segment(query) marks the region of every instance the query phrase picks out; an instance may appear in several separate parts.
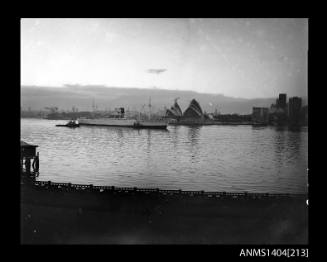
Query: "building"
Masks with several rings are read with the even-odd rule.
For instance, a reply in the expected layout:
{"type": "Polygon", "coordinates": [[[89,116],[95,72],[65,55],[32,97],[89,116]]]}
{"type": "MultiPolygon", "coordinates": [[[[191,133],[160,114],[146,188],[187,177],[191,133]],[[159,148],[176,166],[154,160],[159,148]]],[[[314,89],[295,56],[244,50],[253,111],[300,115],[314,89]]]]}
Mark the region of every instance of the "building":
{"type": "Polygon", "coordinates": [[[289,123],[292,124],[300,124],[301,120],[302,101],[303,100],[299,97],[293,97],[289,99],[289,106],[288,110],[289,114],[288,113],[289,123]]]}
{"type": "Polygon", "coordinates": [[[174,105],[169,109],[167,109],[166,113],[166,117],[176,119],[178,119],[182,117],[182,111],[180,107],[177,102],[177,99],[175,99],[174,105]]]}
{"type": "Polygon", "coordinates": [[[183,114],[183,119],[203,119],[204,115],[200,105],[199,104],[195,99],[193,99],[190,104],[188,108],[187,108],[183,114]]]}
{"type": "Polygon", "coordinates": [[[276,104],[277,108],[280,108],[286,111],[287,109],[287,95],[285,94],[279,94],[279,98],[276,100],[276,104]]]}
{"type": "Polygon", "coordinates": [[[279,96],[276,100],[276,104],[272,104],[269,111],[269,122],[272,124],[280,125],[284,125],[287,124],[288,109],[287,98],[287,94],[279,94],[279,96]]]}
{"type": "Polygon", "coordinates": [[[204,118],[204,114],[199,103],[194,99],[191,101],[189,106],[183,113],[180,107],[177,102],[177,99],[175,99],[175,103],[174,104],[171,108],[166,110],[166,117],[176,119],[202,119],[204,118]]]}
{"type": "Polygon", "coordinates": [[[36,147],[39,147],[36,145],[29,144],[23,141],[20,142],[21,146],[21,158],[27,157],[32,158],[36,155],[36,147]]]}
{"type": "Polygon", "coordinates": [[[252,114],[252,122],[255,123],[263,124],[267,124],[269,119],[269,109],[264,107],[253,107],[252,114]]]}
{"type": "Polygon", "coordinates": [[[21,141],[21,143],[20,166],[21,174],[25,174],[29,175],[38,173],[39,167],[38,159],[39,157],[38,153],[36,151],[37,145],[35,145],[29,144],[23,141],[21,141]]]}
{"type": "Polygon", "coordinates": [[[205,121],[210,119],[210,117],[203,112],[201,107],[199,103],[194,99],[193,98],[191,102],[187,109],[183,113],[177,102],[176,98],[174,104],[171,108],[166,110],[166,118],[170,118],[171,119],[170,123],[177,122],[175,123],[194,125],[199,124],[203,124],[205,121]]]}

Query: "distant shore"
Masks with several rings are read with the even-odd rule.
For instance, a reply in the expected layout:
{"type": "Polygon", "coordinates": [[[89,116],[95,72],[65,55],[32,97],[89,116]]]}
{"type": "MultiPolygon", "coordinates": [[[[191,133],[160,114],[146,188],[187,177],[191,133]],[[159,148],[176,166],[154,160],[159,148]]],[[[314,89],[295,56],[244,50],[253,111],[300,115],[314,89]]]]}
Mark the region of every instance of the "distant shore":
{"type": "Polygon", "coordinates": [[[253,123],[249,122],[229,122],[211,121],[207,121],[199,123],[195,122],[178,122],[174,123],[174,122],[168,124],[174,126],[181,125],[185,125],[190,126],[194,125],[198,126],[213,125],[253,125],[253,123]]]}
{"type": "MultiPolygon", "coordinates": [[[[260,126],[277,126],[279,125],[263,124],[257,124],[250,122],[228,122],[212,121],[208,121],[206,122],[201,123],[193,122],[169,122],[168,125],[171,126],[201,126],[220,125],[230,125],[234,126],[241,125],[260,126]]],[[[61,118],[57,119],[58,118],[52,119],[45,118],[39,117],[21,117],[21,119],[31,119],[50,120],[71,120],[71,118],[69,117],[65,118],[61,118]]],[[[298,127],[307,127],[307,125],[301,125],[299,126],[295,126],[298,127]]],[[[285,126],[287,127],[289,125],[280,125],[280,127],[284,127],[285,126]]]]}

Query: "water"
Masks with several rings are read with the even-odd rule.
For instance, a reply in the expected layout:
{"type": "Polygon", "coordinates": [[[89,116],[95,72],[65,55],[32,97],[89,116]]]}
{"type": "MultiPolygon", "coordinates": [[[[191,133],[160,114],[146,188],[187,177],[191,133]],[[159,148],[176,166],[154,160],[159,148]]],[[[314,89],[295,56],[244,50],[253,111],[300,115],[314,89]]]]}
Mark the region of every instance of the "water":
{"type": "Polygon", "coordinates": [[[82,127],[73,129],[54,126],[65,121],[33,119],[21,119],[21,139],[29,143],[40,145],[37,150],[40,154],[40,173],[39,180],[115,186],[133,186],[150,188],[216,191],[238,191],[280,193],[307,193],[308,137],[307,128],[303,128],[299,131],[293,131],[271,127],[235,126],[206,126],[198,127],[176,126],[168,126],[168,131],[158,130],[139,130],[115,127],[82,127]]]}

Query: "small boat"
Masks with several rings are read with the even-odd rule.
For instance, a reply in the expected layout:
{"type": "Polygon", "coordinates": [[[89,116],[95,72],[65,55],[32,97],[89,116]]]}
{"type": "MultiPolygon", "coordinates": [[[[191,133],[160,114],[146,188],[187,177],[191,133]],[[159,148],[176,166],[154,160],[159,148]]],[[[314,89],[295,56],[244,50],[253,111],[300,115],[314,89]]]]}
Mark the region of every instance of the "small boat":
{"type": "Polygon", "coordinates": [[[61,124],[57,124],[56,126],[70,127],[72,128],[79,127],[80,125],[78,121],[76,120],[70,120],[69,122],[63,125],[61,124]]]}

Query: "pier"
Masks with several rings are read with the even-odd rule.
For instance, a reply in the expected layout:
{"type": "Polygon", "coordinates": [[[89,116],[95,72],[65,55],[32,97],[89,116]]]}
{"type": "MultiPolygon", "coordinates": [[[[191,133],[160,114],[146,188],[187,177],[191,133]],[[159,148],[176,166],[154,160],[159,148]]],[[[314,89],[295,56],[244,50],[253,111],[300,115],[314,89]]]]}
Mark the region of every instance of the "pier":
{"type": "Polygon", "coordinates": [[[37,181],[33,178],[26,178],[21,187],[21,240],[23,244],[308,244],[308,213],[307,196],[300,194],[280,194],[191,191],[149,188],[103,186],[63,183],[57,183],[49,181],[37,181]]]}
{"type": "Polygon", "coordinates": [[[197,191],[177,190],[173,190],[154,188],[123,187],[107,186],[102,186],[90,184],[90,185],[81,184],[63,183],[59,183],[48,181],[34,181],[34,185],[36,188],[43,189],[60,191],[65,192],[70,191],[96,193],[101,193],[105,194],[108,193],[117,194],[150,195],[173,196],[198,197],[216,198],[237,199],[258,199],[295,198],[306,199],[306,194],[274,193],[233,192],[205,191],[197,191]]]}
{"type": "Polygon", "coordinates": [[[25,142],[26,141],[21,141],[20,167],[21,173],[21,174],[26,176],[33,177],[38,176],[39,172],[39,154],[40,153],[36,152],[37,145],[33,145],[25,142]]]}

